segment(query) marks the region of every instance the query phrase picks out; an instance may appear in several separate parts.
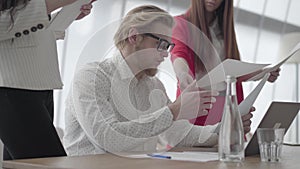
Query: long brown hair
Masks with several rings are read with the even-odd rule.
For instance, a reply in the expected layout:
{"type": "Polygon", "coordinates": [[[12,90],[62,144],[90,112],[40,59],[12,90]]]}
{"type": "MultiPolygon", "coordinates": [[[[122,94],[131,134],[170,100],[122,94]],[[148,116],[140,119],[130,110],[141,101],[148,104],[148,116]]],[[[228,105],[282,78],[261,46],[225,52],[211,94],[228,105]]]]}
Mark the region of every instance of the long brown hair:
{"type": "Polygon", "coordinates": [[[1,12],[8,10],[10,13],[10,15],[12,23],[14,22],[14,17],[13,17],[17,10],[19,10],[25,7],[30,0],[0,0],[0,14],[1,16],[1,12]],[[19,5],[20,7],[20,8],[18,7],[19,5]]]}
{"type": "MultiPolygon", "coordinates": [[[[223,0],[223,1],[220,6],[216,11],[216,17],[218,17],[218,25],[224,38],[225,58],[229,58],[233,59],[240,60],[240,56],[236,40],[236,38],[233,19],[233,0],[223,0]]],[[[209,26],[207,20],[205,7],[204,0],[191,0],[191,5],[189,9],[185,15],[184,16],[187,20],[188,21],[194,25],[204,33],[210,41],[212,41],[211,36],[209,30],[209,26]]],[[[195,61],[199,61],[199,57],[195,56],[195,61]]]]}

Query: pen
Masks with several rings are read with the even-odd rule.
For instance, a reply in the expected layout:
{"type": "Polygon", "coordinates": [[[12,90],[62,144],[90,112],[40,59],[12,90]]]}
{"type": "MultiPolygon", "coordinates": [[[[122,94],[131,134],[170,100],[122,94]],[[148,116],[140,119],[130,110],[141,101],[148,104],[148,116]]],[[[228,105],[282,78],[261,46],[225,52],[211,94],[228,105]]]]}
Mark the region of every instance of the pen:
{"type": "Polygon", "coordinates": [[[146,154],[149,156],[155,158],[169,159],[171,159],[171,156],[162,155],[156,154],[146,154]]]}

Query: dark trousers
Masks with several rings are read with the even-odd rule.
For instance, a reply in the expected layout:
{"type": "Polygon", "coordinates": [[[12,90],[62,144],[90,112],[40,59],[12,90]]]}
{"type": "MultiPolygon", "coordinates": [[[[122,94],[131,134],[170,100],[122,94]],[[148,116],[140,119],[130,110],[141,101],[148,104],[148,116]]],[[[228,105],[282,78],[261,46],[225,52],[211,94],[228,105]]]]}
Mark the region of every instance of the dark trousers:
{"type": "Polygon", "coordinates": [[[46,157],[61,156],[65,156],[66,154],[54,127],[53,122],[53,90],[38,91],[6,88],[0,87],[0,138],[4,145],[4,160],[31,158],[46,157]]]}

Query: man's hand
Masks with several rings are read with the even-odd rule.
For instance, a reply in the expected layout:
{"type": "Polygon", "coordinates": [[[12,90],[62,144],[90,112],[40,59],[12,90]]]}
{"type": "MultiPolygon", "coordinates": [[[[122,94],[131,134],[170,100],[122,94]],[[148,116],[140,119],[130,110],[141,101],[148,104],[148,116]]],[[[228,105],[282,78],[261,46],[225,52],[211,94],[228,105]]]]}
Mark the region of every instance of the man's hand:
{"type": "Polygon", "coordinates": [[[280,70],[282,69],[278,68],[277,70],[270,72],[270,77],[269,75],[268,81],[272,83],[276,81],[280,74],[280,70]]]}
{"type": "Polygon", "coordinates": [[[192,76],[187,73],[180,73],[178,76],[180,86],[180,90],[183,91],[187,86],[193,82],[193,80],[192,76]]]}
{"type": "Polygon", "coordinates": [[[176,99],[174,103],[170,104],[169,107],[173,114],[174,118],[174,120],[187,119],[192,119],[197,117],[206,115],[208,114],[208,110],[212,108],[212,104],[216,101],[215,95],[216,97],[219,93],[217,91],[213,91],[203,90],[198,87],[197,88],[196,81],[194,81],[186,87],[186,89],[182,91],[181,96],[176,99]]]}
{"type": "Polygon", "coordinates": [[[255,107],[252,107],[249,112],[249,113],[243,116],[242,115],[242,120],[244,131],[245,134],[249,132],[251,130],[251,126],[250,128],[252,122],[251,119],[253,116],[252,112],[254,112],[256,110],[255,107]]]}

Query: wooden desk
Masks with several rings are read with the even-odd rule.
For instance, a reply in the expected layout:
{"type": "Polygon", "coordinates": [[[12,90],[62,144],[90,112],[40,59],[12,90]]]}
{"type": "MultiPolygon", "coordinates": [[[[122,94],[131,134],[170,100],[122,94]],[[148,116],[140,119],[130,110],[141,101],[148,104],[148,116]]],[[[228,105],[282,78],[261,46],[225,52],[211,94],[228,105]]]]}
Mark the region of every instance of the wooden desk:
{"type": "Polygon", "coordinates": [[[223,163],[218,161],[214,161],[202,163],[198,162],[190,162],[169,160],[151,159],[133,159],[122,157],[117,156],[109,154],[99,155],[95,155],[76,157],[60,157],[50,158],[30,159],[24,160],[4,161],[3,166],[4,169],[59,169],[63,168],[78,169],[230,169],[234,168],[249,169],[300,169],[300,147],[284,146],[283,149],[283,158],[281,162],[267,163],[269,162],[260,162],[260,157],[256,156],[246,157],[246,160],[241,164],[227,163],[223,163]]]}

